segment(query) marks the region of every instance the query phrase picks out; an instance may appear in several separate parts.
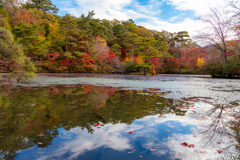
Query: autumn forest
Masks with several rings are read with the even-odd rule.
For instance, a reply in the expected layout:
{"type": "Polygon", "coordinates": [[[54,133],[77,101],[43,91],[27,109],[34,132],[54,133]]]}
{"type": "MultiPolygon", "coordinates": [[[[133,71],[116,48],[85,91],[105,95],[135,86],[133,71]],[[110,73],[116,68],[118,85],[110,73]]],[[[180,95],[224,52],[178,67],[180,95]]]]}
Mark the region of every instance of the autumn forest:
{"type": "Polygon", "coordinates": [[[240,10],[236,3],[230,1],[228,5],[236,11],[229,17],[222,8],[210,8],[212,14],[201,18],[203,22],[209,25],[205,32],[200,33],[194,37],[190,37],[188,31],[183,31],[172,33],[164,30],[160,31],[152,30],[148,29],[143,26],[138,26],[131,18],[127,21],[100,19],[94,18],[94,11],[89,11],[88,15],[83,15],[77,17],[67,14],[64,16],[57,16],[58,8],[49,0],[31,0],[23,4],[18,0],[0,0],[0,72],[10,72],[11,76],[18,80],[22,80],[34,77],[36,73],[106,73],[155,75],[163,73],[180,74],[209,74],[215,77],[226,77],[234,78],[240,75],[240,66],[239,23],[238,18],[240,10]]]}

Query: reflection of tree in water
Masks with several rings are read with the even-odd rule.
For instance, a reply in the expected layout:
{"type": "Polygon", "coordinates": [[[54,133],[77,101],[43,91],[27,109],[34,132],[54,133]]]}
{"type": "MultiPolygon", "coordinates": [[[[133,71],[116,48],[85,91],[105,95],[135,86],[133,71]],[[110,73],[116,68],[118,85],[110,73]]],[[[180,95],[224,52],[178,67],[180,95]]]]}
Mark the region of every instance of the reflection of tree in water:
{"type": "Polygon", "coordinates": [[[161,97],[165,93],[146,92],[131,90],[118,90],[115,88],[102,86],[98,87],[89,85],[70,85],[52,86],[44,88],[16,87],[10,86],[0,86],[0,153],[0,158],[11,159],[15,156],[17,151],[32,147],[36,145],[41,148],[51,145],[52,140],[60,134],[56,128],[63,127],[66,131],[79,126],[83,129],[87,129],[89,133],[93,134],[94,130],[93,126],[97,123],[105,124],[110,123],[114,124],[121,123],[131,124],[136,119],[151,115],[161,114],[162,115],[170,113],[178,115],[184,115],[186,111],[182,111],[175,108],[179,104],[174,101],[161,97]],[[41,134],[44,136],[37,136],[41,134]]]}
{"type": "Polygon", "coordinates": [[[239,122],[240,115],[239,111],[235,111],[234,109],[237,105],[238,104],[232,105],[223,105],[217,104],[219,105],[215,105],[210,109],[203,112],[197,116],[195,117],[199,120],[203,120],[203,127],[206,129],[202,129],[199,133],[204,135],[203,141],[204,140],[205,141],[205,145],[208,146],[208,145],[213,146],[218,142],[220,141],[224,143],[228,143],[224,150],[230,152],[228,153],[232,153],[232,151],[234,151],[238,153],[240,152],[240,120],[239,122]]]}

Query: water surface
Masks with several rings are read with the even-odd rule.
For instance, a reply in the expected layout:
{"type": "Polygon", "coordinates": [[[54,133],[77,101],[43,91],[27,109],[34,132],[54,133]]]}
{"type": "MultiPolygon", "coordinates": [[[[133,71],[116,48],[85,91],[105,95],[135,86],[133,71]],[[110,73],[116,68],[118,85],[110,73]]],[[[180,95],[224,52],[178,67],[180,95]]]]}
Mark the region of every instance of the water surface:
{"type": "Polygon", "coordinates": [[[239,135],[240,99],[240,80],[214,79],[204,76],[187,76],[163,75],[151,77],[146,76],[112,75],[83,75],[73,74],[71,78],[63,75],[41,76],[24,84],[10,84],[3,81],[0,86],[0,159],[37,159],[41,160],[54,159],[157,159],[215,159],[219,158],[228,159],[235,159],[239,158],[240,149],[239,145],[240,139],[239,135]],[[187,146],[180,145],[186,141],[187,146]]]}

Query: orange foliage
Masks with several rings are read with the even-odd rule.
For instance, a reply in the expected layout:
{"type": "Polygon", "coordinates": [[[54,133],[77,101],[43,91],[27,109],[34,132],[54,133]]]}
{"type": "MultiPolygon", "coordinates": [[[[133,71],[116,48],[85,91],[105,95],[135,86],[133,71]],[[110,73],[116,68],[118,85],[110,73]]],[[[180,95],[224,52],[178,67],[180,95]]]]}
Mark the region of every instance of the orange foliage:
{"type": "Polygon", "coordinates": [[[23,21],[27,23],[27,24],[31,24],[35,23],[40,24],[41,22],[41,21],[34,17],[29,13],[27,12],[29,11],[22,10],[18,12],[16,12],[11,18],[14,20],[12,21],[14,26],[17,26],[19,22],[23,21]]]}

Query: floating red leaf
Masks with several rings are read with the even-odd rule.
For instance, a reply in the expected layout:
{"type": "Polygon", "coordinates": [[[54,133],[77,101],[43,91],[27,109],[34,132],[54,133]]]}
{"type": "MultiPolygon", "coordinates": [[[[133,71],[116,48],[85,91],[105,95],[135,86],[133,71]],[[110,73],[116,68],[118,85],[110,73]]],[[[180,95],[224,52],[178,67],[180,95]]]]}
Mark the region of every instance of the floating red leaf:
{"type": "Polygon", "coordinates": [[[41,137],[45,135],[44,134],[40,134],[37,136],[41,137]]]}
{"type": "Polygon", "coordinates": [[[195,145],[191,144],[187,146],[190,148],[194,148],[194,146],[195,145]]]}
{"type": "Polygon", "coordinates": [[[185,142],[184,142],[180,145],[187,146],[189,145],[185,142]]]}
{"type": "Polygon", "coordinates": [[[216,151],[219,153],[223,153],[223,151],[219,150],[216,151]]]}
{"type": "Polygon", "coordinates": [[[131,131],[127,133],[132,134],[135,132],[131,131]]]}
{"type": "Polygon", "coordinates": [[[193,111],[193,113],[196,113],[196,111],[193,111]]]}
{"type": "Polygon", "coordinates": [[[170,130],[166,129],[167,132],[172,132],[170,130]]]}
{"type": "Polygon", "coordinates": [[[98,122],[96,125],[93,126],[96,127],[100,125],[98,122]]]}
{"type": "Polygon", "coordinates": [[[159,118],[166,118],[166,116],[159,116],[159,118]]]}
{"type": "Polygon", "coordinates": [[[97,127],[97,129],[100,129],[102,127],[97,127]]]}

